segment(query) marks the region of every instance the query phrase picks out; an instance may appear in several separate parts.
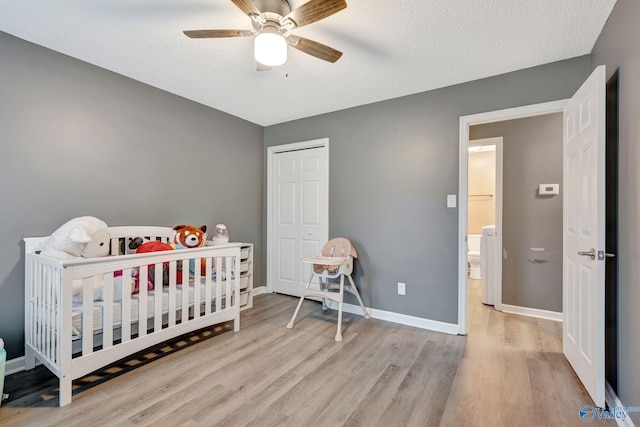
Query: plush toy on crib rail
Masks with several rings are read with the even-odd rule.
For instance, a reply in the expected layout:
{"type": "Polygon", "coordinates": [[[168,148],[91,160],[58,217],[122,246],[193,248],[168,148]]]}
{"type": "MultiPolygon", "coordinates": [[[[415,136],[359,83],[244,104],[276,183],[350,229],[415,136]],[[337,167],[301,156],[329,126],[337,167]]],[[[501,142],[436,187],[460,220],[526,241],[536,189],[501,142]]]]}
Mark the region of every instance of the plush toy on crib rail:
{"type": "Polygon", "coordinates": [[[205,246],[207,235],[206,231],[208,226],[204,225],[198,228],[193,226],[181,224],[173,228],[173,234],[172,239],[174,244],[189,248],[196,248],[205,246]]]}
{"type": "Polygon", "coordinates": [[[109,249],[110,237],[107,224],[98,218],[86,216],[71,219],[54,231],[44,244],[41,251],[41,254],[62,260],[74,260],[82,257],[87,258],[103,257],[109,255],[109,249]]]}
{"type": "MultiPolygon", "coordinates": [[[[110,236],[107,224],[98,218],[90,216],[84,216],[71,219],[54,231],[41,247],[41,254],[46,256],[65,261],[108,256],[110,251],[110,236]]],[[[103,300],[103,293],[104,275],[95,275],[94,280],[94,300],[103,300]]],[[[82,301],[83,287],[82,280],[73,280],[73,300],[82,301]]],[[[114,300],[119,301],[122,296],[122,276],[114,277],[114,300]]]]}
{"type": "MultiPolygon", "coordinates": [[[[207,226],[203,225],[199,227],[181,224],[173,228],[172,238],[173,244],[156,241],[148,241],[144,242],[142,238],[138,237],[132,239],[129,245],[130,249],[135,249],[137,253],[143,253],[196,248],[204,246],[206,242],[207,233],[206,235],[207,226]]],[[[154,266],[148,266],[148,279],[147,288],[150,290],[154,288],[155,272],[154,266]]],[[[163,285],[168,285],[169,281],[168,274],[168,263],[163,263],[163,285]]],[[[189,260],[189,273],[192,277],[195,273],[195,260],[189,260]]],[[[200,264],[200,275],[206,275],[206,260],[202,259],[200,264]]],[[[182,274],[176,274],[176,284],[182,284],[182,274]]],[[[182,264],[178,262],[177,270],[182,272],[182,264]]],[[[136,282],[136,290],[139,288],[136,282]]]]}

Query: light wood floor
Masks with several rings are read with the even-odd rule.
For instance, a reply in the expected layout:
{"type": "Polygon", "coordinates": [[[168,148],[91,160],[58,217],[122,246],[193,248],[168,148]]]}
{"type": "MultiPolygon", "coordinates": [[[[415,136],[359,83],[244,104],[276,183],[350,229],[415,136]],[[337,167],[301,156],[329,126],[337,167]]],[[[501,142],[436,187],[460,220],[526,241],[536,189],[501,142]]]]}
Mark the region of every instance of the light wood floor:
{"type": "MultiPolygon", "coordinates": [[[[55,386],[53,379],[37,369],[16,378],[28,385],[27,375],[35,375],[42,384],[29,394],[0,407],[0,426],[121,426],[142,425],[165,426],[457,426],[585,426],[578,416],[580,406],[592,403],[562,354],[560,323],[500,313],[480,303],[479,282],[471,281],[469,291],[469,335],[465,337],[447,335],[353,315],[345,314],[344,342],[335,343],[335,311],[322,312],[319,303],[305,302],[293,331],[285,328],[298,299],[279,295],[261,295],[255,299],[255,307],[242,313],[242,331],[207,334],[212,338],[186,338],[180,351],[159,349],[171,354],[146,364],[139,363],[143,356],[130,363],[143,365],[76,394],[73,403],[63,408],[37,406],[57,404],[57,399],[42,400],[55,386]],[[192,345],[183,345],[188,340],[200,341],[192,345]]],[[[597,419],[589,425],[605,425],[597,419]]]]}

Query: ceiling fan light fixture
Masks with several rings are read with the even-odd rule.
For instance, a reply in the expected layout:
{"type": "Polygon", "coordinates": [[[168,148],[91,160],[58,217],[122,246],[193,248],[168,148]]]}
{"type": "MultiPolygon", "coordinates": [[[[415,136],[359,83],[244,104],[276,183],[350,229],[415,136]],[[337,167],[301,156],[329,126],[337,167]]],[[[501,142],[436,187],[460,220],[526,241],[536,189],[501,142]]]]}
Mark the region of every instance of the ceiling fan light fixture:
{"type": "Polygon", "coordinates": [[[275,66],[279,66],[285,63],[287,59],[287,42],[284,36],[277,31],[270,31],[267,26],[260,33],[255,36],[254,41],[254,55],[256,60],[263,65],[274,67],[275,66]]]}

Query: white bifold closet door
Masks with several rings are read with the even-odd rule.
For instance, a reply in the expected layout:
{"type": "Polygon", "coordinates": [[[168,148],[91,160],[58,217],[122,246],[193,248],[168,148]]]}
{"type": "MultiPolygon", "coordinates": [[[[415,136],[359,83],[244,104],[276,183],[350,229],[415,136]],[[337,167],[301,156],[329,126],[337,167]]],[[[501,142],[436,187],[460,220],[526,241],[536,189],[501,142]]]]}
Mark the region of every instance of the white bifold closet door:
{"type": "Polygon", "coordinates": [[[273,291],[289,295],[300,296],[310,275],[309,264],[303,264],[300,259],[306,255],[319,254],[328,237],[328,202],[327,149],[322,147],[278,153],[273,155],[271,171],[272,175],[272,198],[273,244],[270,249],[274,255],[271,268],[275,268],[273,291]]]}

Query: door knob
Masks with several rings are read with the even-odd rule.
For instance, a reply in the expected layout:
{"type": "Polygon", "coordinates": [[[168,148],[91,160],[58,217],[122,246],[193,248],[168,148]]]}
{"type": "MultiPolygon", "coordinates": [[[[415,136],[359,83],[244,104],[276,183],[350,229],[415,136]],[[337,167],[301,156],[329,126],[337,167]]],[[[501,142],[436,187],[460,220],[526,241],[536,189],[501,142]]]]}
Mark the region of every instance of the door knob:
{"type": "Polygon", "coordinates": [[[579,251],[577,254],[581,256],[586,256],[590,257],[591,260],[595,260],[596,254],[595,249],[593,248],[589,251],[579,251]]]}

